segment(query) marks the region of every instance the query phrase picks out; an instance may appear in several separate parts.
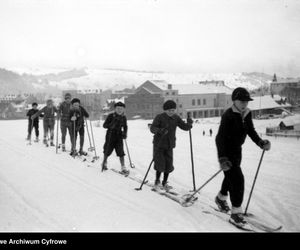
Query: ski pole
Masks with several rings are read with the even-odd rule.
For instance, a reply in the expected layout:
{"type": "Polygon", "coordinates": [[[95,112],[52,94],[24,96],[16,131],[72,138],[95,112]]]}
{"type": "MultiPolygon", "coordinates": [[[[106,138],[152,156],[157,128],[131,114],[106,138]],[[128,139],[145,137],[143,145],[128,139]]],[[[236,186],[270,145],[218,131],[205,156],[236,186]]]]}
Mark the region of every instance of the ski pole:
{"type": "Polygon", "coordinates": [[[94,155],[94,160],[100,159],[99,158],[99,156],[97,156],[96,148],[94,138],[92,124],[90,119],[89,122],[90,120],[91,134],[92,140],[94,148],[95,156],[94,155]]]}
{"type": "Polygon", "coordinates": [[[127,141],[128,140],[124,139],[126,147],[129,160],[130,164],[130,165],[131,168],[135,168],[134,164],[132,163],[130,155],[129,150],[127,143],[127,141]]]}
{"type": "Polygon", "coordinates": [[[59,118],[57,115],[57,123],[56,138],[56,155],[58,152],[58,138],[59,124],[59,118]]]}
{"type": "MultiPolygon", "coordinates": [[[[193,150],[192,138],[191,129],[189,129],[190,146],[191,158],[192,169],[193,185],[193,191],[197,190],[196,189],[195,179],[194,168],[193,150]]],[[[188,118],[190,118],[190,114],[191,115],[189,111],[188,113],[188,118]]]]}
{"type": "Polygon", "coordinates": [[[146,179],[152,165],[154,161],[154,158],[153,158],[149,166],[145,176],[142,182],[140,187],[139,188],[135,188],[135,190],[139,191],[142,190],[142,186],[144,185],[146,179]]]}
{"type": "Polygon", "coordinates": [[[74,126],[73,124],[73,131],[74,129],[73,134],[73,143],[72,147],[73,153],[73,158],[75,158],[76,152],[75,154],[76,148],[76,130],[75,119],[73,122],[74,126]]]}
{"type": "Polygon", "coordinates": [[[245,215],[247,215],[247,211],[250,201],[254,187],[258,174],[262,161],[265,151],[265,149],[264,149],[261,156],[259,163],[254,179],[251,190],[249,196],[248,200],[244,214],[245,215]]]}
{"type": "Polygon", "coordinates": [[[223,170],[221,169],[220,169],[211,177],[201,186],[190,196],[187,198],[186,197],[185,203],[189,202],[201,189],[205,186],[213,179],[223,170]]]}
{"type": "Polygon", "coordinates": [[[91,141],[90,134],[89,132],[87,120],[85,118],[86,127],[89,141],[90,146],[91,147],[87,150],[92,151],[95,149],[92,147],[91,141]]]}

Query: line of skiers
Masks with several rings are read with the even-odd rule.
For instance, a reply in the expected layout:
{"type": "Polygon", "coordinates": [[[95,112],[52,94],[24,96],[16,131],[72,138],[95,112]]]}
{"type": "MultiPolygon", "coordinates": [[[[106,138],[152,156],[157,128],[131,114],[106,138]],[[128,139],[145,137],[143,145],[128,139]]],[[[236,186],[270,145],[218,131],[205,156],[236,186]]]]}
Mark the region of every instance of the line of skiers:
{"type": "MultiPolygon", "coordinates": [[[[253,100],[250,96],[249,92],[244,88],[239,87],[234,90],[232,94],[233,105],[225,111],[221,118],[219,129],[215,139],[217,150],[219,164],[224,173],[224,178],[219,192],[215,198],[215,202],[221,211],[227,213],[231,210],[230,222],[242,228],[247,223],[243,216],[242,205],[244,193],[244,177],[241,169],[242,153],[242,145],[244,144],[247,134],[262,150],[270,150],[271,146],[270,141],[261,139],[255,130],[253,123],[251,112],[248,107],[248,102],[253,100]],[[227,201],[229,194],[232,207],[230,208],[227,201]]],[[[173,187],[168,185],[168,178],[170,173],[174,171],[173,160],[173,150],[176,145],[176,128],[178,127],[183,130],[188,131],[192,128],[193,121],[189,116],[185,123],[176,113],[176,102],[169,100],[163,104],[163,112],[155,117],[151,125],[149,125],[150,131],[154,134],[153,141],[153,154],[154,168],[156,172],[156,176],[154,185],[156,189],[164,189],[168,190],[173,187]],[[163,173],[163,178],[161,183],[161,176],[163,173]]],[[[28,139],[34,126],[36,134],[36,141],[39,135],[38,128],[38,122],[39,116],[44,115],[44,142],[47,142],[48,131],[50,131],[50,143],[53,147],[53,135],[55,120],[54,113],[57,113],[58,117],[61,121],[62,146],[62,150],[65,151],[65,142],[67,130],[69,131],[70,138],[72,146],[71,151],[71,155],[76,154],[76,140],[78,132],[80,137],[80,145],[79,154],[86,154],[83,150],[84,138],[84,119],[89,117],[88,113],[80,104],[80,100],[76,98],[71,100],[71,95],[67,93],[65,96],[65,101],[61,103],[58,109],[54,108],[52,100],[47,100],[47,105],[38,112],[36,103],[32,103],[32,109],[28,111],[27,116],[29,117],[28,130],[28,139]]],[[[128,173],[124,161],[123,139],[127,139],[127,133],[128,129],[124,103],[119,102],[114,105],[115,111],[107,116],[103,126],[107,130],[103,150],[103,154],[102,171],[107,169],[107,159],[114,150],[119,158],[121,165],[121,172],[128,173]]]]}

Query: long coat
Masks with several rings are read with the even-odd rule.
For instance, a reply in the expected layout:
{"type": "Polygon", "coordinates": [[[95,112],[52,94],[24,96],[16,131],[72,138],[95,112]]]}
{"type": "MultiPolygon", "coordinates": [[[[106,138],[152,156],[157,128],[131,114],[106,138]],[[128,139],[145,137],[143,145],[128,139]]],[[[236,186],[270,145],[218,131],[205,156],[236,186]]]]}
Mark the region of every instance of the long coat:
{"type": "Polygon", "coordinates": [[[153,141],[154,147],[157,147],[167,149],[171,149],[175,148],[176,144],[176,130],[177,126],[183,130],[188,131],[193,126],[187,123],[186,123],[176,114],[170,117],[165,113],[161,113],[156,116],[150,128],[150,130],[154,135],[154,137],[153,141]],[[168,132],[164,136],[163,131],[165,128],[168,132]]]}

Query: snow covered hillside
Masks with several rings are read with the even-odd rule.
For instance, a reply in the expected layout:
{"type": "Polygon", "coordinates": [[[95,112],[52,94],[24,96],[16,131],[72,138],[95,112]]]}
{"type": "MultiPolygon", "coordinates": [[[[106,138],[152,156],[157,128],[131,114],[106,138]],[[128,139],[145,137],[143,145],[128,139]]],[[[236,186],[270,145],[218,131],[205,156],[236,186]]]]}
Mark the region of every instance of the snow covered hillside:
{"type": "MultiPolygon", "coordinates": [[[[214,198],[219,190],[222,179],[222,173],[209,183],[198,196],[198,200],[193,206],[185,208],[171,200],[152,191],[146,186],[139,192],[135,190],[140,184],[117,174],[109,170],[101,174],[100,166],[105,130],[101,127],[93,127],[98,154],[100,154],[100,160],[91,167],[77,159],[73,159],[66,153],[55,154],[55,147],[46,148],[40,141],[29,146],[25,140],[27,127],[27,120],[0,121],[0,198],[0,232],[34,232],[38,231],[59,232],[87,231],[94,232],[110,231],[115,232],[123,231],[204,232],[235,232],[240,231],[227,222],[202,211],[212,211],[211,205],[214,206],[214,198]]],[[[268,137],[272,144],[272,149],[265,154],[248,211],[266,219],[272,224],[284,226],[282,231],[300,231],[300,141],[293,138],[276,138],[268,137]]],[[[221,118],[202,119],[192,130],[196,181],[197,188],[219,170],[214,139],[221,118]],[[209,128],[213,128],[213,137],[208,136],[209,128]],[[207,136],[201,135],[204,129],[207,136]]],[[[146,125],[152,121],[137,120],[128,122],[129,128],[127,140],[132,160],[136,167],[132,172],[142,178],[146,172],[152,157],[152,135],[146,125]]],[[[192,178],[188,132],[177,129],[177,146],[174,151],[174,161],[175,171],[170,175],[169,182],[177,190],[183,193],[192,189],[192,178]]],[[[246,183],[245,197],[243,205],[245,206],[262,151],[248,138],[243,148],[243,160],[242,165],[246,183]]],[[[254,120],[258,133],[264,133],[267,125],[278,125],[279,119],[274,120],[254,120]]],[[[120,165],[114,153],[108,160],[108,167],[119,169],[120,165]]],[[[149,174],[149,181],[154,181],[154,169],[149,174]]],[[[86,135],[85,150],[90,146],[86,135]]],[[[42,130],[42,121],[39,128],[42,130]]]]}

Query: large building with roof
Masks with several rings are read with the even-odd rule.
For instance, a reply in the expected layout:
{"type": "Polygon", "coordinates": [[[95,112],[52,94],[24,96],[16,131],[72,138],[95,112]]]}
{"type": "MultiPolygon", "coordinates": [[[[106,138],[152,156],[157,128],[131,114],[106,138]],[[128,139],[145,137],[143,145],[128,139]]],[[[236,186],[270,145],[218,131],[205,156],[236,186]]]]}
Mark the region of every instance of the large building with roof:
{"type": "Polygon", "coordinates": [[[153,119],[157,114],[162,112],[163,103],[167,100],[172,100],[176,102],[177,106],[177,112],[182,118],[186,118],[189,111],[191,113],[193,118],[200,118],[221,116],[226,108],[227,108],[232,104],[231,97],[232,90],[224,85],[224,82],[220,81],[200,82],[197,84],[171,84],[163,80],[148,80],[136,89],[134,94],[125,99],[127,118],[140,117],[146,119],[153,119]]]}
{"type": "Polygon", "coordinates": [[[278,79],[274,76],[273,80],[270,87],[270,91],[272,95],[276,95],[275,94],[286,97],[288,102],[292,104],[293,105],[299,105],[300,103],[300,79],[282,79],[276,80],[278,79]]]}

